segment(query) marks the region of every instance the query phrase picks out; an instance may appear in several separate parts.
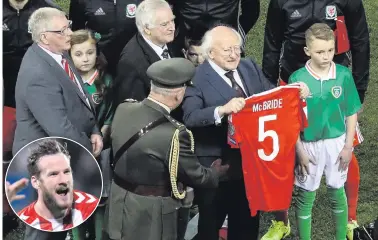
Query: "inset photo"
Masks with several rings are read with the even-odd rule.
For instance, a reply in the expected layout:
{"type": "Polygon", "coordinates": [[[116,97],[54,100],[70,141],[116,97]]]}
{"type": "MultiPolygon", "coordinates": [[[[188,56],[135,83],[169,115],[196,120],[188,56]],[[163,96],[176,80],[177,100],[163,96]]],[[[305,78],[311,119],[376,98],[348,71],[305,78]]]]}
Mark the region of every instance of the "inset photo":
{"type": "Polygon", "coordinates": [[[103,185],[102,174],[98,162],[88,150],[78,143],[69,139],[57,137],[48,137],[39,139],[28,144],[17,153],[11,161],[5,176],[5,192],[12,209],[21,220],[31,227],[44,231],[55,232],[64,231],[76,227],[87,220],[97,208],[101,196],[103,185]]]}

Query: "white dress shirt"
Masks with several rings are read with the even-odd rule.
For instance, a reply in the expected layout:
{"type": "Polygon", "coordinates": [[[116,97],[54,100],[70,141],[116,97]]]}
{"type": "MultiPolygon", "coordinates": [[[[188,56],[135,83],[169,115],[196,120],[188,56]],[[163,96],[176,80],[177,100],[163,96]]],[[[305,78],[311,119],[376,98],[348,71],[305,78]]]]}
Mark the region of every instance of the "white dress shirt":
{"type": "MultiPolygon", "coordinates": [[[[227,71],[218,66],[217,64],[210,60],[208,60],[208,61],[210,65],[219,76],[231,87],[232,87],[232,83],[230,79],[225,75],[225,74],[230,71],[227,71]]],[[[233,70],[234,74],[234,78],[237,83],[246,95],[247,95],[243,84],[240,76],[237,70],[233,70]]],[[[215,108],[214,113],[214,117],[215,123],[216,125],[220,124],[223,117],[224,116],[220,117],[218,112],[219,106],[215,108]]]]}
{"type": "MultiPolygon", "coordinates": [[[[164,60],[163,55],[162,57],[163,52],[165,49],[168,50],[166,43],[163,47],[161,47],[155,44],[151,41],[142,35],[142,36],[147,43],[156,53],[160,58],[162,60],[164,60]]],[[[168,53],[168,58],[172,58],[171,57],[168,53]]]]}

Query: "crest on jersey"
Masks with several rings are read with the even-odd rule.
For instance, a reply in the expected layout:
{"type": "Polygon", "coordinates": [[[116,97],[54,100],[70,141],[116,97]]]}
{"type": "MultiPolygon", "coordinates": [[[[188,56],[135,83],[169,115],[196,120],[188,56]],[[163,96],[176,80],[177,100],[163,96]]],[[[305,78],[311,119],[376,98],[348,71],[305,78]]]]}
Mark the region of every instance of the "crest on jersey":
{"type": "Polygon", "coordinates": [[[103,99],[102,95],[101,95],[98,93],[93,93],[92,95],[92,99],[95,104],[97,105],[101,103],[103,99]]]}
{"type": "Polygon", "coordinates": [[[336,19],[337,15],[337,9],[335,5],[330,5],[325,7],[327,8],[325,9],[326,13],[326,19],[336,19]]]}
{"type": "Polygon", "coordinates": [[[137,8],[136,4],[128,4],[126,7],[126,17],[130,18],[134,18],[135,16],[136,10],[137,8]]]}
{"type": "Polygon", "coordinates": [[[332,86],[331,92],[332,94],[336,99],[340,97],[342,93],[342,87],[340,86],[334,86],[333,88],[332,86]]]}
{"type": "Polygon", "coordinates": [[[297,174],[296,173],[296,177],[298,182],[303,184],[304,183],[307,181],[307,175],[297,174]]]}

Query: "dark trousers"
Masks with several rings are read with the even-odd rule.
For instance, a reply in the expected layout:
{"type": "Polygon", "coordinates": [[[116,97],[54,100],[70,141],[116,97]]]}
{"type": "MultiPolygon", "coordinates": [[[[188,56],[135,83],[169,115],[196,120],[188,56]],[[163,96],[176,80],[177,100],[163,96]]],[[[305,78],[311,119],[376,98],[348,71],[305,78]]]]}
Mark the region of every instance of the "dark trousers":
{"type": "Polygon", "coordinates": [[[29,226],[26,226],[24,237],[24,240],[65,240],[65,239],[67,235],[67,231],[59,232],[47,232],[39,230],[36,229],[29,226]]]}
{"type": "Polygon", "coordinates": [[[242,180],[232,180],[221,182],[220,181],[218,189],[197,189],[195,193],[199,209],[199,214],[198,233],[195,239],[198,240],[219,240],[219,231],[225,219],[226,215],[228,215],[228,240],[257,240],[259,229],[259,213],[255,217],[251,217],[248,203],[245,192],[244,181],[242,180]]]}
{"type": "Polygon", "coordinates": [[[177,228],[178,226],[177,236],[177,240],[184,240],[185,235],[187,227],[189,221],[190,209],[189,207],[183,207],[179,209],[178,214],[178,223],[177,228]]]}

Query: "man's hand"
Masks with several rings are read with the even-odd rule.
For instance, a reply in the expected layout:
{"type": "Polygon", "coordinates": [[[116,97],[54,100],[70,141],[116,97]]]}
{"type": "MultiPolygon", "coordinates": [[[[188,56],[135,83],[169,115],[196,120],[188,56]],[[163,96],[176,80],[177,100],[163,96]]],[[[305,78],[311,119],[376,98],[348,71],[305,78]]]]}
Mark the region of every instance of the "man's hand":
{"type": "Polygon", "coordinates": [[[92,134],[90,139],[92,144],[93,151],[93,155],[96,157],[98,157],[100,154],[102,150],[103,146],[103,141],[102,137],[98,134],[92,134]]]}
{"type": "Polygon", "coordinates": [[[336,164],[339,164],[338,171],[339,169],[339,172],[345,171],[348,167],[352,157],[353,147],[348,147],[344,146],[340,153],[339,153],[336,164]]]}
{"type": "Polygon", "coordinates": [[[233,98],[226,104],[220,107],[219,106],[218,113],[220,117],[223,117],[225,115],[230,115],[228,114],[236,113],[240,111],[244,108],[245,104],[245,99],[243,98],[233,98]]]}
{"type": "Polygon", "coordinates": [[[222,160],[220,159],[215,160],[211,165],[211,168],[215,170],[217,173],[218,171],[219,177],[222,177],[226,175],[229,168],[229,165],[228,164],[224,165],[222,165],[222,160]]]}
{"type": "Polygon", "coordinates": [[[6,192],[9,203],[16,200],[20,200],[25,198],[25,195],[17,195],[17,193],[27,186],[29,181],[28,179],[24,178],[21,179],[11,184],[8,182],[6,182],[5,187],[5,192],[6,192]]]}
{"type": "Polygon", "coordinates": [[[310,91],[307,85],[308,84],[306,84],[302,82],[298,82],[298,83],[300,86],[300,96],[303,100],[304,99],[310,96],[310,91]]]}

